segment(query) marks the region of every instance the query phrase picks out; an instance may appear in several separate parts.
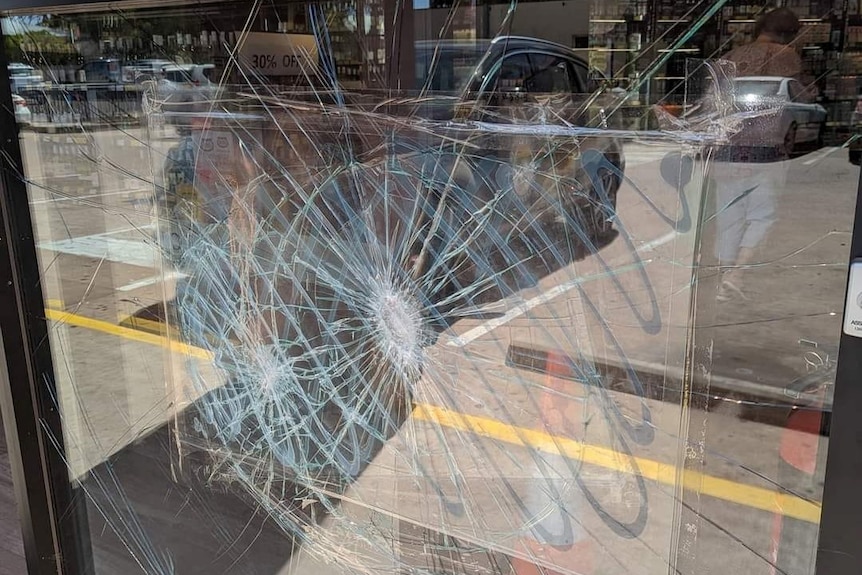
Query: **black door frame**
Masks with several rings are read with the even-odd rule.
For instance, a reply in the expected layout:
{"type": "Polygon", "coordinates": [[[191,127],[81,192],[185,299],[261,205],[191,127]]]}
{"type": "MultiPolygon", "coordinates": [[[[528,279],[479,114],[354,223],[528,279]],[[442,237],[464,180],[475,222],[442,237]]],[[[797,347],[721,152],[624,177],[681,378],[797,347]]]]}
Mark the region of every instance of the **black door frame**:
{"type": "MultiPolygon", "coordinates": [[[[70,482],[49,337],[26,183],[21,176],[24,172],[10,83],[0,81],[0,148],[5,159],[0,166],[0,301],[4,302],[0,309],[0,367],[0,402],[28,569],[32,574],[89,573],[93,572],[85,501],[81,488],[70,482]]],[[[5,71],[8,62],[4,34],[0,29],[0,62],[5,71]]]]}
{"type": "MultiPolygon", "coordinates": [[[[841,333],[829,435],[816,568],[816,574],[845,574],[862,573],[862,555],[859,548],[862,537],[862,442],[862,383],[862,339],[841,333]]],[[[862,257],[862,182],[857,189],[857,199],[848,264],[862,257]]]]}

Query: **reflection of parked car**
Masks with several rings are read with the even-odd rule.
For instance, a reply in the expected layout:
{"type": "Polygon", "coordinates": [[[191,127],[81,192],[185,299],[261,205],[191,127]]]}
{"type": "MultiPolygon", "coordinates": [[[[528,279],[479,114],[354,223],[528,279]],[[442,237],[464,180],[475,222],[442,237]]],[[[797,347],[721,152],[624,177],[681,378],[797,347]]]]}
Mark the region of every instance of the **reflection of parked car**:
{"type": "Polygon", "coordinates": [[[144,59],[130,62],[122,68],[122,72],[123,82],[130,83],[137,83],[157,79],[161,70],[168,66],[172,65],[172,62],[164,59],[144,59]]]}
{"type": "Polygon", "coordinates": [[[8,72],[11,89],[13,93],[28,89],[41,87],[44,83],[44,79],[41,71],[37,70],[31,66],[19,63],[13,63],[8,65],[8,72]]]}
{"type": "Polygon", "coordinates": [[[84,72],[85,77],[84,81],[88,83],[120,83],[122,79],[120,59],[100,59],[87,62],[79,69],[84,72]]]}
{"type": "MultiPolygon", "coordinates": [[[[416,204],[405,212],[382,213],[381,218],[416,217],[393,224],[404,236],[392,245],[409,242],[403,249],[416,258],[416,273],[440,274],[426,298],[432,305],[439,299],[455,303],[440,286],[448,283],[451,291],[463,290],[463,285],[500,282],[498,293],[527,286],[562,266],[572,254],[598,249],[614,236],[615,208],[625,164],[619,139],[596,131],[579,137],[564,131],[589,122],[591,107],[602,95],[594,93],[588,66],[567,47],[536,39],[505,37],[486,42],[417,43],[417,83],[426,93],[412,104],[391,111],[392,131],[385,144],[378,141],[380,121],[369,127],[361,95],[347,95],[345,111],[331,116],[325,109],[326,94],[312,93],[312,105],[305,104],[308,93],[296,92],[297,113],[276,121],[270,136],[238,138],[228,129],[205,128],[212,134],[201,133],[188,114],[173,105],[162,110],[179,123],[190,122],[182,144],[168,154],[166,194],[162,206],[173,239],[165,244],[174,263],[186,260],[184,235],[195,242],[193,228],[177,221],[192,213],[222,212],[223,192],[203,189],[239,179],[225,174],[240,152],[265,158],[256,163],[263,177],[278,178],[295,168],[292,149],[307,148],[327,159],[355,167],[355,181],[327,180],[302,187],[333,186],[320,192],[323,202],[333,195],[343,195],[346,203],[358,197],[379,209],[386,207],[370,192],[349,188],[391,180],[393,188],[403,188],[403,199],[416,204]],[[406,109],[413,120],[434,119],[438,127],[430,131],[396,128],[404,122],[397,115],[406,109]],[[217,136],[226,139],[233,151],[215,162],[206,159],[217,136]],[[392,175],[378,171],[380,153],[389,155],[386,167],[399,166],[392,175]],[[483,126],[466,141],[456,126],[483,126]],[[357,113],[346,127],[338,118],[357,113]],[[279,148],[289,152],[274,164],[279,148]],[[217,175],[200,172],[209,163],[217,175]],[[201,203],[192,209],[189,198],[201,203]],[[219,198],[210,205],[204,197],[219,198]]],[[[157,89],[161,97],[170,101],[192,89],[193,66],[167,67],[157,89]]],[[[291,179],[292,183],[330,173],[330,168],[303,166],[291,179]]],[[[321,206],[321,214],[337,207],[321,206]]]]}
{"type": "MultiPolygon", "coordinates": [[[[416,171],[434,170],[430,178],[446,178],[445,174],[458,172],[463,175],[461,195],[465,206],[474,204],[484,196],[490,203],[500,186],[508,183],[516,188],[519,197],[503,201],[526,212],[507,234],[519,235],[518,226],[546,225],[557,228],[577,242],[592,241],[599,245],[613,235],[614,210],[625,166],[622,148],[617,138],[603,136],[550,138],[528,133],[520,137],[501,135],[500,143],[484,146],[480,153],[452,150],[442,154],[434,145],[396,137],[391,149],[416,171]]],[[[522,125],[548,124],[562,127],[582,125],[589,121],[590,109],[602,96],[592,91],[597,86],[587,64],[567,47],[535,38],[503,37],[490,41],[419,42],[416,46],[417,84],[427,94],[413,111],[417,116],[437,120],[468,120],[499,127],[504,131],[522,125]]],[[[178,104],[201,100],[188,97],[214,88],[207,75],[213,73],[213,65],[174,65],[165,68],[156,90],[163,103],[178,104]]],[[[456,228],[465,222],[451,205],[451,227],[456,228]]],[[[328,149],[340,145],[328,143],[319,145],[328,149]]]]}
{"type": "MultiPolygon", "coordinates": [[[[450,99],[444,99],[438,104],[426,105],[426,114],[440,120],[458,116],[499,124],[540,123],[600,126],[593,116],[598,104],[619,104],[619,97],[612,89],[603,94],[605,86],[574,51],[564,46],[540,39],[519,37],[498,37],[491,41],[430,41],[416,43],[417,75],[416,86],[431,95],[447,93],[458,97],[458,103],[453,107],[450,99]]],[[[616,197],[624,168],[624,156],[619,142],[612,138],[599,138],[589,144],[595,146],[614,169],[599,170],[598,176],[611,205],[605,206],[597,197],[575,193],[575,188],[588,189],[593,187],[578,161],[568,163],[569,171],[560,175],[572,184],[573,197],[578,196],[587,214],[594,220],[595,226],[591,231],[600,235],[610,231],[611,223],[606,211],[616,207],[616,197]]],[[[573,159],[579,156],[579,143],[556,152],[573,159]]],[[[479,162],[477,168],[480,172],[507,158],[487,157],[490,162],[479,162]]]]}
{"type": "Polygon", "coordinates": [[[12,94],[12,99],[15,110],[15,117],[18,124],[23,126],[28,125],[32,122],[32,114],[24,98],[16,94],[12,94]]]}
{"type": "Polygon", "coordinates": [[[737,106],[743,110],[766,110],[764,117],[756,118],[750,127],[740,131],[735,139],[735,143],[745,145],[782,147],[785,153],[792,154],[800,144],[808,144],[821,143],[827,114],[825,108],[813,102],[813,97],[800,82],[791,78],[764,76],[739,77],[735,81],[735,94],[737,106]]]}
{"type": "Polygon", "coordinates": [[[215,97],[215,86],[211,80],[215,69],[214,64],[201,64],[195,65],[189,64],[187,65],[173,65],[165,66],[159,75],[159,79],[157,83],[157,91],[159,98],[163,103],[174,104],[179,104],[209,100],[215,97]]]}
{"type": "MultiPolygon", "coordinates": [[[[357,155],[364,145],[373,150],[389,149],[403,166],[402,178],[434,179],[441,188],[454,185],[462,189],[447,191],[447,236],[436,241],[451,243],[486,202],[500,212],[486,217],[483,224],[494,231],[475,241],[478,257],[489,257],[500,237],[513,236],[511,242],[535,247],[550,238],[528,238],[552,229],[553,242],[562,237],[571,242],[596,246],[613,237],[614,210],[625,167],[621,143],[616,138],[593,133],[587,137],[543,136],[539,124],[564,128],[589,123],[590,107],[600,99],[587,64],[569,48],[539,39],[502,37],[489,42],[420,42],[416,44],[417,84],[426,94],[409,108],[415,116],[444,122],[451,120],[478,122],[486,126],[489,142],[473,152],[473,142],[464,149],[449,146],[442,151],[433,135],[397,132],[390,148],[361,141],[347,145],[346,135],[333,142],[314,142],[313,147],[335,158],[339,145],[357,155]],[[501,206],[524,212],[514,222],[501,206]],[[510,198],[495,197],[505,186],[515,190],[510,198]],[[512,134],[522,126],[525,131],[519,136],[512,134]],[[446,184],[456,173],[459,181],[446,184]]],[[[172,104],[192,102],[184,97],[214,86],[205,75],[213,71],[213,65],[176,65],[165,68],[156,89],[161,100],[172,104]]],[[[203,141],[192,146],[192,136],[186,135],[185,143],[168,155],[180,154],[189,164],[183,167],[171,159],[164,172],[193,186],[196,175],[188,166],[203,165],[188,156],[196,149],[208,153],[203,141]]],[[[291,147],[304,138],[339,132],[334,128],[322,128],[314,123],[322,121],[310,112],[291,147]]],[[[488,273],[488,263],[481,262],[470,273],[488,273]]],[[[276,135],[287,139],[290,129],[281,126],[276,135]]],[[[421,198],[430,204],[441,198],[421,198]]],[[[166,197],[171,207],[178,198],[166,197]]],[[[182,255],[174,252],[171,259],[182,259],[182,255]]],[[[415,241],[428,242],[419,234],[415,241]]],[[[178,122],[190,121],[180,114],[178,122]]],[[[260,142],[249,142],[249,150],[260,142]]],[[[361,113],[355,123],[362,123],[361,113]]],[[[170,214],[165,221],[176,219],[170,214]]]]}
{"type": "MultiPolygon", "coordinates": [[[[209,349],[215,340],[223,344],[217,363],[236,384],[227,393],[244,393],[246,382],[256,381],[256,365],[238,356],[261,345],[275,351],[275,369],[281,370],[300,421],[315,422],[298,432],[296,426],[279,428],[279,441],[295,454],[283,461],[285,472],[308,482],[325,475],[334,482],[355,477],[409,411],[412,382],[423,371],[423,349],[433,341],[433,334],[481,303],[510,296],[600,248],[613,238],[614,203],[624,165],[619,141],[603,132],[572,133],[571,127],[584,123],[591,101],[588,67],[565,47],[529,39],[507,38],[473,47],[445,42],[436,57],[417,49],[421,84],[430,88],[424,97],[384,103],[376,95],[318,92],[281,93],[277,102],[239,101],[243,113],[226,112],[227,101],[216,112],[175,113],[176,122],[187,122],[180,143],[168,152],[158,204],[159,238],[167,256],[186,276],[177,284],[176,311],[180,333],[191,343],[209,349]],[[247,282],[269,290],[266,305],[262,298],[239,314],[235,305],[247,282]],[[256,335],[249,337],[247,318],[254,317],[256,335]]],[[[249,395],[225,397],[225,404],[248,406],[249,395]]],[[[219,412],[205,422],[221,428],[219,412]]]]}

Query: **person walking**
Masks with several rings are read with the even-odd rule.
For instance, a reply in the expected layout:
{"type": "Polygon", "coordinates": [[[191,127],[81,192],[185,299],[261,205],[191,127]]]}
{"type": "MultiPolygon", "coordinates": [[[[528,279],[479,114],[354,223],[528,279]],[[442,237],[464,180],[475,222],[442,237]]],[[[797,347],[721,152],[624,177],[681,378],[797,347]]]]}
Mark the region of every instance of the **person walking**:
{"type": "MultiPolygon", "coordinates": [[[[757,248],[766,238],[774,222],[776,193],[785,185],[789,159],[792,152],[792,137],[777,143],[774,138],[775,124],[780,114],[765,114],[748,123],[742,131],[733,135],[729,145],[716,150],[714,172],[717,218],[716,256],[722,273],[718,297],[719,301],[731,301],[748,299],[743,287],[744,273],[756,264],[757,248]]],[[[736,78],[762,76],[800,79],[803,63],[793,44],[800,30],[800,21],[793,11],[787,8],[777,8],[763,15],[755,24],[755,41],[729,51],[722,59],[734,63],[736,78]]]]}

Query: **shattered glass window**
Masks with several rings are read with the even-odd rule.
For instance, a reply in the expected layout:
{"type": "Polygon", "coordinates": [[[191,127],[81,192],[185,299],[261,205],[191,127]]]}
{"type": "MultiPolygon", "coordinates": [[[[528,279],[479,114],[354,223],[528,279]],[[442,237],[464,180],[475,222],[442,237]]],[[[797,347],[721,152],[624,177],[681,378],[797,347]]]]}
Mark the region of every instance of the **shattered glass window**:
{"type": "Polygon", "coordinates": [[[90,551],[96,573],[689,574],[724,573],[813,574],[849,241],[862,149],[858,136],[856,20],[847,3],[813,0],[786,3],[799,28],[788,36],[764,5],[739,0],[711,2],[621,1],[499,3],[275,0],[266,2],[147,3],[5,15],[4,34],[15,71],[16,115],[41,269],[69,476],[88,505],[88,526],[59,521],[90,551]],[[732,49],[752,45],[794,66],[761,72],[768,80],[737,80],[743,61],[732,49]],[[785,78],[800,82],[811,98],[751,100],[750,95],[775,96],[785,78]]]}

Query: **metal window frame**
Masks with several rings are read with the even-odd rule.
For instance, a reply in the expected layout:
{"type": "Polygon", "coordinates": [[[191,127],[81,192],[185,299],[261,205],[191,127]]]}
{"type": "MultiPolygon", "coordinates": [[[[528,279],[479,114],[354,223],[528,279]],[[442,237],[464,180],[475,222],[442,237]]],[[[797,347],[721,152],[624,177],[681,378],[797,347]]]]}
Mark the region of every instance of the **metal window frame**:
{"type": "MultiPolygon", "coordinates": [[[[21,152],[10,83],[0,81],[0,149],[4,159],[0,165],[0,299],[5,304],[0,307],[0,400],[28,570],[32,574],[78,573],[85,574],[93,571],[86,517],[86,501],[79,489],[71,483],[65,457],[62,424],[56,401],[56,385],[38,263],[21,152]]],[[[3,33],[0,29],[0,61],[4,70],[8,62],[3,33]]]]}
{"type": "MultiPolygon", "coordinates": [[[[69,0],[61,3],[54,0],[20,0],[18,1],[0,2],[0,13],[4,16],[12,16],[21,15],[82,13],[92,11],[145,9],[171,6],[175,8],[178,4],[176,0],[69,0]]],[[[224,3],[226,0],[186,0],[183,5],[191,7],[217,3],[224,3]]]]}
{"type": "MultiPolygon", "coordinates": [[[[829,425],[829,436],[816,567],[816,574],[850,575],[862,573],[862,555],[858,545],[862,538],[862,442],[862,419],[859,415],[862,411],[862,339],[841,333],[832,413],[829,425]]],[[[862,175],[860,177],[848,265],[855,260],[862,257],[862,175]]]]}

